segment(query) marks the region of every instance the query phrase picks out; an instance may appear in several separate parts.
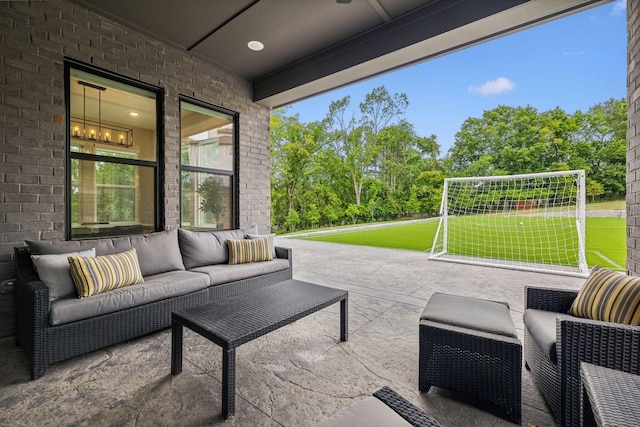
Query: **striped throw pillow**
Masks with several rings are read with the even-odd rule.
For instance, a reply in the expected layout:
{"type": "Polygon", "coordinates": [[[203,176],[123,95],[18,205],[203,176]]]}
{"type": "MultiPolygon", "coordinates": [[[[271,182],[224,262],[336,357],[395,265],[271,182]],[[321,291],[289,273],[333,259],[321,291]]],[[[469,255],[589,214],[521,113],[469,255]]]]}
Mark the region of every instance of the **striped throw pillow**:
{"type": "Polygon", "coordinates": [[[143,277],[139,265],[136,250],[133,248],[129,250],[121,253],[110,255],[91,257],[68,257],[72,276],[77,290],[78,297],[82,298],[110,291],[119,288],[143,282],[143,277]]]}
{"type": "Polygon", "coordinates": [[[569,314],[579,317],[610,322],[627,324],[635,326],[640,326],[640,278],[609,270],[595,265],[588,279],[579,292],[570,309],[569,314]]]}
{"type": "Polygon", "coordinates": [[[264,237],[266,238],[231,240],[227,240],[229,256],[229,264],[238,264],[263,261],[268,261],[273,259],[271,239],[270,237],[264,237]]]}

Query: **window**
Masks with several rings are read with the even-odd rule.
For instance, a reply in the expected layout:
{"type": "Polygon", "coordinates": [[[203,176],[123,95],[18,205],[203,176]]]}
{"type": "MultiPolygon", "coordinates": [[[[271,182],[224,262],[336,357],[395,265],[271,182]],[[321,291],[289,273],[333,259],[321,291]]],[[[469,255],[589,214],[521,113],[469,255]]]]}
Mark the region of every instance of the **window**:
{"type": "Polygon", "coordinates": [[[185,228],[227,229],[236,228],[236,201],[237,145],[237,114],[192,100],[181,99],[181,226],[185,228]]]}
{"type": "Polygon", "coordinates": [[[67,212],[68,238],[75,239],[147,233],[157,230],[160,222],[159,155],[159,125],[161,89],[135,82],[68,61],[64,64],[67,75],[68,135],[67,212]]]}

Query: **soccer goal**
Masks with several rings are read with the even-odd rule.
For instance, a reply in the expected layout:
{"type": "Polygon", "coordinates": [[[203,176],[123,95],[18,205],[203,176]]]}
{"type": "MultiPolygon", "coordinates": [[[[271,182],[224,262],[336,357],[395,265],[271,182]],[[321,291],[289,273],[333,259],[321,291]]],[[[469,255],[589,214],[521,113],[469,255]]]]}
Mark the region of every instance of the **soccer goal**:
{"type": "Polygon", "coordinates": [[[449,178],[445,180],[438,228],[432,245],[430,259],[563,274],[585,277],[589,274],[585,254],[585,174],[583,170],[504,176],[449,178]]]}

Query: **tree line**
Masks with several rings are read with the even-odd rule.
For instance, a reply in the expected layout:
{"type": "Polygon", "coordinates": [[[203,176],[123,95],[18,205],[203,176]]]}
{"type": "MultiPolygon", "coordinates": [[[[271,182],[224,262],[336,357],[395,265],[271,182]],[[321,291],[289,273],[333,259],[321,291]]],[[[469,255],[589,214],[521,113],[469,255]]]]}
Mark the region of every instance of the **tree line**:
{"type": "Polygon", "coordinates": [[[271,215],[274,228],[284,231],[362,222],[388,220],[408,217],[437,215],[445,177],[501,175],[580,169],[586,169],[587,181],[586,190],[589,201],[621,199],[625,197],[627,104],[625,99],[611,99],[593,106],[587,111],[570,114],[559,108],[542,112],[530,106],[522,107],[500,106],[483,112],[482,117],[466,119],[457,133],[452,148],[443,157],[436,136],[420,136],[404,116],[410,101],[405,93],[390,94],[384,87],[376,87],[359,104],[353,107],[350,96],[332,102],[324,120],[302,124],[298,115],[287,115],[287,109],[275,109],[271,115],[271,215]]]}

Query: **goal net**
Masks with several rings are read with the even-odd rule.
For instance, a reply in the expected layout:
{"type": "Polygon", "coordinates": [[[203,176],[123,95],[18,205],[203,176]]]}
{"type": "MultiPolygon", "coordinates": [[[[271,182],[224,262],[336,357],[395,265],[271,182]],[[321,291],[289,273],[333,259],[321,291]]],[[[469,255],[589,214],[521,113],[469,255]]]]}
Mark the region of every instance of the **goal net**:
{"type": "Polygon", "coordinates": [[[445,180],[438,228],[432,245],[430,259],[563,274],[585,277],[589,274],[585,254],[585,174],[583,170],[518,175],[459,178],[449,178],[445,180]]]}

